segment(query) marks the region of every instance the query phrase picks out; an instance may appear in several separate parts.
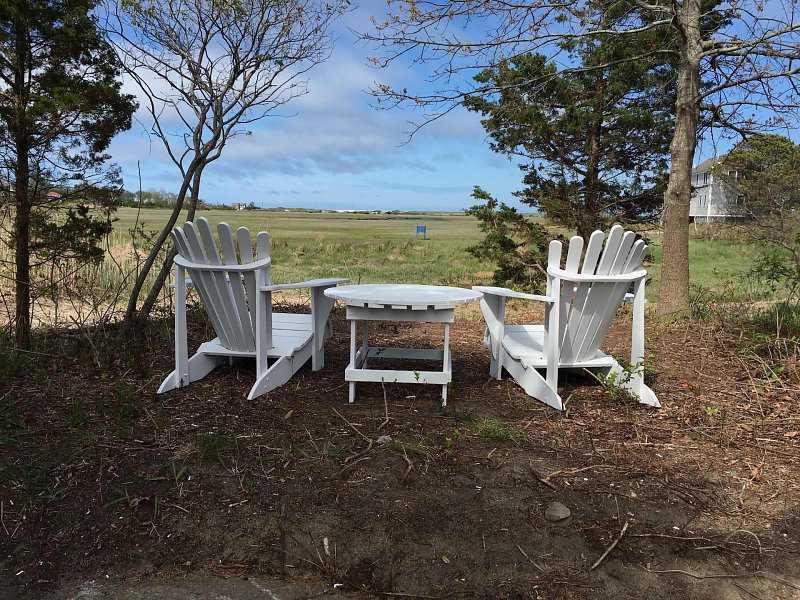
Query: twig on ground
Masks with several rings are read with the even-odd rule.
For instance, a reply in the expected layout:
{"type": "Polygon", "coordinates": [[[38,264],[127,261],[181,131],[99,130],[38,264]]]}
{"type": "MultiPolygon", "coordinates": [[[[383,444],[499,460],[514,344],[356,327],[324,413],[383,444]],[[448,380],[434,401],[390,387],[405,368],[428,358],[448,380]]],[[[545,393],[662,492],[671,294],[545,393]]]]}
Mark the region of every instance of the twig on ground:
{"type": "Polygon", "coordinates": [[[346,463],[351,463],[346,466],[350,466],[361,459],[367,453],[373,448],[373,441],[369,440],[368,447],[364,450],[358,453],[348,457],[343,461],[346,463]]]}
{"type": "Polygon", "coordinates": [[[541,567],[530,558],[521,547],[521,546],[517,544],[516,547],[529,562],[540,571],[544,571],[541,567]]]}
{"type": "Polygon", "coordinates": [[[763,600],[761,597],[748,590],[744,587],[734,582],[733,585],[737,588],[741,590],[750,596],[757,599],[758,600],[763,600]]]}
{"type": "Polygon", "coordinates": [[[153,424],[156,431],[156,435],[160,430],[160,428],[158,424],[152,414],[146,407],[142,407],[147,416],[153,424]]]}
{"type": "Polygon", "coordinates": [[[401,484],[405,482],[406,479],[411,472],[413,468],[413,464],[408,457],[404,447],[403,452],[403,457],[408,466],[400,482],[401,484]]]}
{"type": "Polygon", "coordinates": [[[4,505],[3,501],[0,501],[0,522],[2,522],[3,529],[5,530],[6,534],[10,536],[11,535],[8,530],[5,524],[4,519],[4,505]]]}
{"type": "Polygon", "coordinates": [[[754,538],[758,544],[759,554],[760,556],[762,553],[762,546],[759,537],[751,531],[744,529],[739,529],[732,532],[726,537],[724,541],[727,542],[735,535],[740,532],[748,534],[754,538]]]}
{"type": "Polygon", "coordinates": [[[624,535],[629,525],[629,521],[626,521],[623,526],[618,536],[594,564],[590,567],[590,571],[592,571],[600,565],[617,545],[621,539],[624,535]]]}
{"type": "Polygon", "coordinates": [[[371,440],[365,435],[361,432],[349,421],[335,408],[332,408],[333,412],[338,416],[360,436],[367,441],[371,443],[371,440]]]}
{"type": "Polygon", "coordinates": [[[381,382],[382,387],[385,409],[385,418],[383,422],[377,428],[380,429],[387,425],[389,422],[388,403],[386,390],[384,382],[382,377],[381,382]]]}
{"type": "Polygon", "coordinates": [[[436,596],[422,595],[415,593],[386,592],[378,592],[380,595],[396,597],[400,597],[421,598],[427,600],[440,600],[452,596],[456,594],[456,592],[451,592],[447,594],[440,596],[436,596]]]}
{"type": "Polygon", "coordinates": [[[544,485],[554,490],[557,490],[556,486],[550,482],[539,473],[532,463],[529,462],[529,467],[535,479],[544,485]]]}
{"type": "Polygon", "coordinates": [[[173,507],[182,511],[187,514],[191,514],[189,510],[183,507],[176,504],[169,504],[165,503],[165,506],[172,507],[173,507]]]}
{"type": "Polygon", "coordinates": [[[591,470],[597,467],[599,465],[591,465],[585,467],[563,470],[558,470],[551,473],[547,476],[548,480],[557,475],[572,475],[591,470]]]}

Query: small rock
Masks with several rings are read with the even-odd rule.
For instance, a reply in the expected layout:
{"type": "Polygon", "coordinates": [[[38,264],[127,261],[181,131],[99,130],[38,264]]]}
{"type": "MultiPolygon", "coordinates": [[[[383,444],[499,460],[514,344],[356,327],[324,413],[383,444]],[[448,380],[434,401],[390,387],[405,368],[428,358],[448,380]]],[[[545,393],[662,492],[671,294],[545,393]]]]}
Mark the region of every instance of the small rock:
{"type": "Polygon", "coordinates": [[[545,518],[550,522],[554,523],[562,521],[570,517],[571,513],[570,509],[561,503],[559,502],[552,502],[547,508],[545,512],[545,518]]]}
{"type": "Polygon", "coordinates": [[[378,439],[377,437],[376,443],[379,445],[384,444],[391,441],[392,440],[391,436],[387,435],[381,435],[378,439]]]}

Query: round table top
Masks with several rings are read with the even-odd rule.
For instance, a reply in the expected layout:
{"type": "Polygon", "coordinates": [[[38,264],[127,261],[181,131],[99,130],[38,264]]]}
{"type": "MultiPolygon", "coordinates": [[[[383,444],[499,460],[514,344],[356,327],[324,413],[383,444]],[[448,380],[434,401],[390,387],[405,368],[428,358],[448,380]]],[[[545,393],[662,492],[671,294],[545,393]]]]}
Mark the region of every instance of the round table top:
{"type": "Polygon", "coordinates": [[[481,299],[483,293],[463,288],[443,286],[403,284],[364,284],[362,285],[347,285],[329,288],[324,291],[326,296],[344,301],[348,304],[364,304],[394,306],[432,306],[436,308],[451,308],[457,305],[476,301],[481,299]]]}

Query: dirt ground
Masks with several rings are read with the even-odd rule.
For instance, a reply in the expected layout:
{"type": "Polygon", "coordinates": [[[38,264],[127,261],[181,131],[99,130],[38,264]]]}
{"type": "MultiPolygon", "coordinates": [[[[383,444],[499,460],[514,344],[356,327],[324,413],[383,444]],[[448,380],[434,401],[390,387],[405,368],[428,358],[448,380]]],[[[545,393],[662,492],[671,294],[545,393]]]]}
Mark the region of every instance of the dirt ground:
{"type": "MultiPolygon", "coordinates": [[[[169,326],[154,326],[140,354],[127,347],[84,344],[84,355],[62,358],[58,352],[26,356],[26,369],[10,379],[0,397],[0,598],[35,598],[58,592],[64,582],[84,579],[153,580],[199,574],[230,578],[265,576],[294,581],[311,580],[357,598],[671,598],[760,599],[800,598],[800,398],[800,379],[793,349],[768,347],[748,334],[698,322],[647,328],[647,347],[654,363],[650,381],[664,408],[653,409],[609,393],[586,373],[567,374],[562,381],[570,410],[561,414],[529,398],[511,381],[490,379],[480,320],[462,315],[452,329],[454,378],[447,407],[441,410],[437,386],[359,384],[357,403],[349,405],[343,375],[349,343],[343,311],[334,312],[335,335],[326,346],[326,368],[316,373],[305,367],[287,385],[250,403],[245,397],[255,377],[252,362],[223,367],[188,388],[157,396],[154,391],[173,365],[169,326]],[[544,513],[556,501],[569,508],[570,517],[552,523],[544,513]]],[[[441,342],[441,327],[388,324],[374,329],[379,342],[423,346],[441,342]]],[[[625,356],[630,327],[623,317],[611,333],[607,350],[625,356]]],[[[194,317],[193,342],[209,339],[209,330],[194,317]]]]}

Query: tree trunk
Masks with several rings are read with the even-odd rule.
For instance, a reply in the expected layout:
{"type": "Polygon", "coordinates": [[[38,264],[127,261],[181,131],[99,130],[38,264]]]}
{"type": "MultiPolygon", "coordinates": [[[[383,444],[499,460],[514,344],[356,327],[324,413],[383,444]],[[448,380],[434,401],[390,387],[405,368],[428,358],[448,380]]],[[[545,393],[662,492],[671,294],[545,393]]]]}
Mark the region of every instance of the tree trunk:
{"type": "Polygon", "coordinates": [[[656,314],[661,318],[689,310],[689,214],[691,191],[691,174],[697,138],[697,127],[699,119],[699,83],[701,48],[699,23],[701,14],[698,0],[687,0],[679,9],[677,26],[681,40],[681,54],[677,87],[675,132],[670,146],[671,167],[664,205],[662,273],[656,314]]]}
{"type": "MultiPolygon", "coordinates": [[[[176,199],[176,203],[168,221],[163,228],[150,251],[146,260],[134,283],[123,320],[123,332],[127,335],[133,334],[143,326],[149,316],[149,309],[143,318],[141,312],[137,312],[138,301],[145,283],[158,255],[163,247],[177,221],[183,206],[193,176],[199,161],[196,157],[189,166],[176,199]]],[[[162,286],[164,282],[160,281],[162,286]]]]}
{"type": "Polygon", "coordinates": [[[599,174],[600,170],[601,142],[604,109],[603,105],[606,85],[604,73],[599,70],[595,83],[594,98],[593,119],[587,131],[587,174],[584,180],[584,198],[582,215],[577,225],[577,234],[587,241],[596,227],[598,219],[599,174]]]}
{"type": "MultiPolygon", "coordinates": [[[[173,247],[167,255],[152,288],[144,301],[137,317],[137,327],[140,329],[144,327],[163,287],[167,280],[173,264],[174,258],[177,252],[173,247]]],[[[187,215],[187,221],[193,221],[196,211],[200,188],[200,182],[203,169],[204,166],[200,166],[194,172],[192,182],[187,215]]]]}
{"type": "Polygon", "coordinates": [[[27,108],[28,100],[26,82],[28,40],[24,28],[17,30],[16,47],[16,66],[12,91],[15,95],[15,113],[13,134],[16,156],[13,170],[14,178],[14,194],[16,206],[14,225],[15,247],[15,319],[14,334],[16,346],[26,349],[30,344],[31,323],[30,244],[30,222],[32,203],[29,195],[30,173],[30,150],[27,123],[27,108]]]}
{"type": "Polygon", "coordinates": [[[25,145],[18,142],[17,146],[18,156],[15,186],[16,208],[14,232],[15,239],[15,344],[21,348],[27,348],[30,344],[31,322],[30,289],[30,223],[31,203],[28,197],[29,189],[29,174],[27,148],[23,153],[19,153],[20,145],[25,145]]]}

